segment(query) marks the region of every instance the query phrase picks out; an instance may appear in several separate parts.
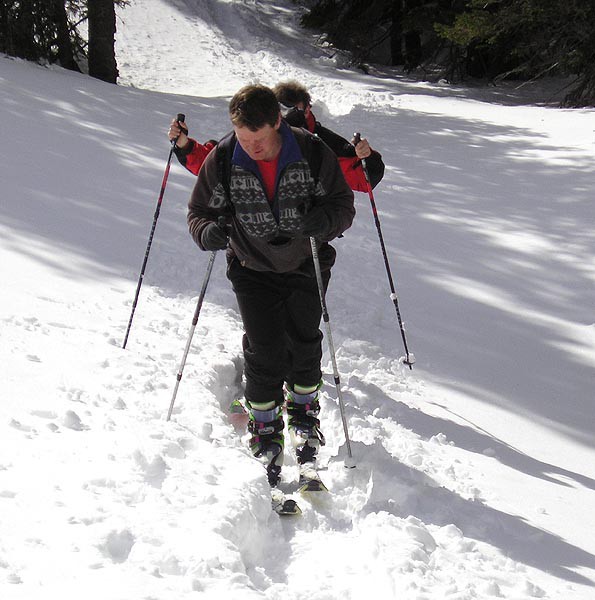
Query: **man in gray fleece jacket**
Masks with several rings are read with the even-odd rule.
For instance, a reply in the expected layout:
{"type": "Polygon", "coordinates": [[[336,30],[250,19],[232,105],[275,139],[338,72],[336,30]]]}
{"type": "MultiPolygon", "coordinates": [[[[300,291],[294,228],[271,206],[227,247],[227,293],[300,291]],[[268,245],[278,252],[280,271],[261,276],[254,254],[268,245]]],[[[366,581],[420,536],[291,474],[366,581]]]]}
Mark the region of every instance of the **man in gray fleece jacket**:
{"type": "Polygon", "coordinates": [[[245,399],[250,415],[251,449],[255,456],[265,457],[269,464],[269,480],[275,485],[283,460],[284,437],[283,404],[287,402],[288,426],[300,464],[313,462],[324,437],[320,430],[318,393],[321,385],[322,334],[319,328],[322,312],[312,256],[310,236],[316,240],[325,290],[336,254],[329,242],[350,227],[355,214],[353,193],[347,184],[334,154],[323,142],[303,129],[293,128],[282,121],[278,102],[272,90],[262,85],[250,85],[241,89],[230,101],[229,112],[233,130],[205,159],[189,203],[188,222],[191,235],[201,249],[213,251],[227,248],[228,275],[236,295],[245,330],[243,345],[245,364],[245,399]]]}

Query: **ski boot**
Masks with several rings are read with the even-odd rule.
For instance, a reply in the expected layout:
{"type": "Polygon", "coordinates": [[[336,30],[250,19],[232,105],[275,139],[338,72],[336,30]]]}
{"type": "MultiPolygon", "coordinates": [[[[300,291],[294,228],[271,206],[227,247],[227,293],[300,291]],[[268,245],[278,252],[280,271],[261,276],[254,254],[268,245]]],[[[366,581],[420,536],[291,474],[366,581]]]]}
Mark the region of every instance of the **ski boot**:
{"type": "Polygon", "coordinates": [[[265,459],[269,484],[273,487],[277,485],[280,479],[281,468],[283,464],[284,442],[284,423],[281,412],[281,407],[266,408],[262,411],[260,407],[269,405],[259,405],[253,402],[249,407],[249,415],[248,430],[252,435],[249,441],[250,450],[255,457],[265,459]]]}
{"type": "Polygon", "coordinates": [[[298,464],[314,463],[320,447],[325,445],[325,439],[320,429],[320,422],[318,418],[320,407],[318,397],[321,384],[307,388],[296,386],[292,389],[287,385],[286,390],[286,403],[288,418],[288,427],[292,443],[295,449],[298,464]]]}

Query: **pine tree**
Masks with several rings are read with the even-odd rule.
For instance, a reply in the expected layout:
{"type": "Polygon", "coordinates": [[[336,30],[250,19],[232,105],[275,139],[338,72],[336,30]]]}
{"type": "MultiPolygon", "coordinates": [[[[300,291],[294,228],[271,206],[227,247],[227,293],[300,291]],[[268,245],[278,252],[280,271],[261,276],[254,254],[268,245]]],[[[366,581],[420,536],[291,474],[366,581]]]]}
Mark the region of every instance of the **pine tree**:
{"type": "Polygon", "coordinates": [[[526,81],[548,75],[575,76],[575,85],[566,98],[566,105],[575,106],[595,105],[595,2],[583,0],[316,0],[308,2],[309,10],[302,20],[304,25],[324,31],[333,45],[351,52],[355,63],[370,61],[398,65],[409,71],[419,66],[440,74],[450,81],[468,78],[481,78],[494,84],[507,78],[526,81]],[[385,48],[383,56],[378,48],[385,48]]]}
{"type": "Polygon", "coordinates": [[[115,53],[115,43],[116,21],[115,9],[113,0],[87,0],[88,6],[88,34],[89,38],[88,51],[88,57],[89,75],[111,83],[116,83],[118,74],[115,53]]]}
{"type": "Polygon", "coordinates": [[[109,82],[115,83],[118,75],[115,53],[115,5],[125,5],[128,0],[0,0],[0,52],[38,62],[58,63],[65,68],[79,71],[86,66],[87,58],[89,74],[109,82]],[[89,42],[84,41],[76,27],[88,19],[89,42]]]}
{"type": "Polygon", "coordinates": [[[49,0],[49,12],[51,20],[55,28],[55,37],[57,48],[57,57],[61,66],[70,70],[81,71],[75,59],[76,40],[71,39],[70,29],[66,7],[63,0],[49,0]]]}
{"type": "Polygon", "coordinates": [[[595,4],[581,0],[493,0],[468,0],[466,9],[456,17],[451,25],[438,27],[439,34],[459,48],[460,71],[464,73],[496,81],[508,78],[527,80],[549,74],[577,76],[577,84],[566,98],[567,105],[580,105],[595,104],[595,71],[593,67],[595,56],[595,4]]]}

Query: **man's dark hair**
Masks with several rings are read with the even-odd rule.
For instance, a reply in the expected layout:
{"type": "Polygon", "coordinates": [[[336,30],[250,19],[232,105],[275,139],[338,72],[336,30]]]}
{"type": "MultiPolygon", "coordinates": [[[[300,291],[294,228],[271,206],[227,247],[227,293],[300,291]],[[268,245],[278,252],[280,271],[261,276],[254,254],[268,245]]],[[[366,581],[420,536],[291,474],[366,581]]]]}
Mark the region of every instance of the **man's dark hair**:
{"type": "Polygon", "coordinates": [[[273,88],[273,91],[279,103],[280,103],[287,107],[292,107],[301,102],[306,106],[311,105],[311,97],[305,86],[294,80],[288,80],[290,81],[280,82],[273,88]]]}
{"type": "Polygon", "coordinates": [[[233,125],[239,127],[246,127],[252,131],[256,131],[268,124],[272,127],[276,126],[280,111],[278,101],[273,91],[268,87],[261,85],[248,85],[239,90],[232,98],[229,105],[229,114],[233,125]]]}

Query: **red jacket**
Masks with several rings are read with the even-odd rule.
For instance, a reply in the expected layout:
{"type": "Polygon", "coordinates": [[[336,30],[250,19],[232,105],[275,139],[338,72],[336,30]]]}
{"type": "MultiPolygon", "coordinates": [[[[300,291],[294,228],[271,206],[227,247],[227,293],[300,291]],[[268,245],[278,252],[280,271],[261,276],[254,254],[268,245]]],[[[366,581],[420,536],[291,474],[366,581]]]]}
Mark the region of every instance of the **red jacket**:
{"type": "Polygon", "coordinates": [[[362,166],[361,160],[356,157],[346,157],[338,156],[337,158],[345,179],[349,186],[353,191],[364,192],[368,192],[368,186],[362,166]]]}
{"type": "Polygon", "coordinates": [[[183,149],[176,147],[174,148],[174,152],[180,163],[188,170],[195,175],[198,175],[201,167],[210,151],[216,146],[217,142],[213,140],[207,141],[204,145],[189,137],[189,144],[183,149]]]}

